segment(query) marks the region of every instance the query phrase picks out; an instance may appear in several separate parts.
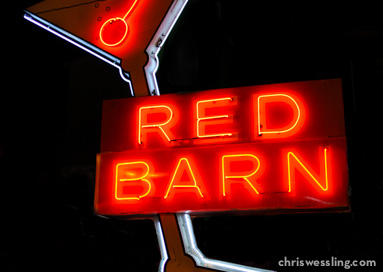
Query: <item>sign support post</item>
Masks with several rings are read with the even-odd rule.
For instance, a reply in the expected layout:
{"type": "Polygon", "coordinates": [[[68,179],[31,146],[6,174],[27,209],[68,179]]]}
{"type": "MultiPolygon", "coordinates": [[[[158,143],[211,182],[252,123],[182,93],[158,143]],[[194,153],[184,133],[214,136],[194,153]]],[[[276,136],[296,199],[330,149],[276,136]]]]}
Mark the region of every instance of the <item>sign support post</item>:
{"type": "Polygon", "coordinates": [[[171,214],[160,214],[159,217],[154,217],[160,248],[162,244],[166,244],[165,252],[161,249],[162,259],[161,264],[159,268],[159,272],[192,272],[215,271],[238,272],[269,272],[272,270],[268,270],[241,265],[213,259],[206,258],[199,249],[196,242],[190,214],[181,213],[171,214]]]}
{"type": "Polygon", "coordinates": [[[160,214],[161,228],[162,226],[165,241],[169,257],[166,263],[166,272],[174,272],[179,271],[190,272],[194,271],[198,272],[207,271],[202,268],[197,268],[191,257],[187,256],[184,252],[182,237],[180,233],[179,227],[176,214],[160,214]]]}

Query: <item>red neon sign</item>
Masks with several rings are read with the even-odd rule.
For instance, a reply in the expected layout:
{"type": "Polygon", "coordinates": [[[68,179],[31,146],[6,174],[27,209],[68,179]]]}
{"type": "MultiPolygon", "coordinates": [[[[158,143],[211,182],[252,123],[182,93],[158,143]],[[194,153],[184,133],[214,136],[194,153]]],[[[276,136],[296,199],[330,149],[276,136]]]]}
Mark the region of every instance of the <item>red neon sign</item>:
{"type": "Polygon", "coordinates": [[[97,212],[106,215],[165,213],[183,212],[202,213],[220,211],[254,211],[318,209],[346,209],[348,205],[348,186],[346,142],[344,124],[341,80],[324,80],[206,91],[195,93],[106,101],[103,110],[101,152],[97,160],[97,180],[95,206],[97,212]]]}

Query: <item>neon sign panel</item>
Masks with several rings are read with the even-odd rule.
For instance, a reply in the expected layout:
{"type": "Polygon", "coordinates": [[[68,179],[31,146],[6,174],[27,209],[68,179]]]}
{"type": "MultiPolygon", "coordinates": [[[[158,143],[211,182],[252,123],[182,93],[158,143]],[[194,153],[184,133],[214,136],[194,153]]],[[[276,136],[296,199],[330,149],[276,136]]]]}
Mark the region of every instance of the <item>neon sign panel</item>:
{"type": "Polygon", "coordinates": [[[197,93],[165,95],[158,97],[113,100],[104,102],[101,149],[97,162],[97,180],[95,206],[97,213],[105,215],[175,213],[184,212],[197,214],[216,212],[256,212],[325,209],[348,209],[347,154],[343,112],[341,80],[323,80],[206,91],[197,93]]]}

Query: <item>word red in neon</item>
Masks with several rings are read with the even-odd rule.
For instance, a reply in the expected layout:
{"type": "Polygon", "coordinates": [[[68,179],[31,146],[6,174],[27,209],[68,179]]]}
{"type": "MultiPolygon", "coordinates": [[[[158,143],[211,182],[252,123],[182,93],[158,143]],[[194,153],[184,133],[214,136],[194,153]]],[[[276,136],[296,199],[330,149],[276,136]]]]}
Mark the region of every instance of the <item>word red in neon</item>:
{"type": "MultiPolygon", "coordinates": [[[[299,132],[302,128],[306,119],[306,112],[304,103],[299,98],[292,94],[284,93],[277,93],[275,94],[268,94],[254,95],[252,112],[254,116],[254,138],[261,137],[266,139],[275,138],[284,138],[289,137],[299,132]],[[280,108],[283,110],[277,110],[274,108],[280,108]]],[[[214,139],[214,141],[218,141],[223,138],[228,137],[235,139],[234,135],[238,134],[234,127],[235,107],[239,106],[235,97],[220,97],[216,98],[196,101],[193,107],[193,119],[194,133],[188,137],[191,139],[214,139]]],[[[148,133],[157,133],[162,139],[163,143],[168,144],[172,141],[176,141],[180,139],[177,135],[173,135],[172,130],[178,123],[178,119],[182,119],[182,116],[178,116],[178,108],[174,105],[161,105],[142,106],[138,110],[138,144],[146,143],[148,133]]]]}

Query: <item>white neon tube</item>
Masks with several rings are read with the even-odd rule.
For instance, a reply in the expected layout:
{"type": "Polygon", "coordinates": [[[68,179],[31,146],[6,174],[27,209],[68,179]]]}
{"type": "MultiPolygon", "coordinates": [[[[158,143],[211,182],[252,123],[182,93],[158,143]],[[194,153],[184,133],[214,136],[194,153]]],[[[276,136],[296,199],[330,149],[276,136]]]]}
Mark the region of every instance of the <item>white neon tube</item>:
{"type": "Polygon", "coordinates": [[[155,74],[158,70],[159,64],[158,54],[163,45],[168,37],[174,26],[182,12],[188,1],[189,0],[174,0],[171,7],[165,17],[163,21],[159,27],[153,38],[146,49],[147,54],[149,57],[148,63],[144,68],[146,75],[147,82],[149,90],[151,95],[160,95],[160,92],[155,74]]]}
{"type": "Polygon", "coordinates": [[[121,60],[118,58],[83,40],[72,34],[54,25],[43,19],[28,12],[24,16],[25,19],[44,29],[57,36],[87,52],[113,66],[119,70],[120,75],[123,80],[129,84],[130,91],[132,96],[134,96],[134,94],[130,80],[126,74],[122,69],[120,65],[121,65],[121,60]]]}
{"type": "Polygon", "coordinates": [[[177,218],[182,238],[184,244],[185,252],[193,258],[198,266],[217,270],[221,271],[232,272],[271,272],[271,270],[267,270],[263,269],[236,264],[223,261],[206,258],[200,250],[197,245],[192,224],[191,219],[189,214],[184,214],[178,213],[177,218]]]}
{"type": "MultiPolygon", "coordinates": [[[[158,54],[182,12],[188,1],[189,0],[174,0],[170,8],[145,51],[149,57],[147,64],[144,68],[150,95],[160,95],[160,91],[157,83],[156,74],[159,64],[158,54]]],[[[64,30],[33,14],[26,11],[24,18],[42,28],[80,48],[113,66],[119,69],[119,72],[122,79],[129,84],[131,95],[134,96],[134,92],[131,81],[128,74],[121,69],[121,59],[118,58],[106,52],[86,41],[64,30]]]]}
{"type": "Polygon", "coordinates": [[[160,272],[164,272],[166,261],[167,263],[168,257],[165,240],[164,237],[160,220],[159,221],[159,216],[154,216],[153,219],[157,236],[159,247],[161,255],[161,260],[160,262],[158,271],[160,272]]]}

